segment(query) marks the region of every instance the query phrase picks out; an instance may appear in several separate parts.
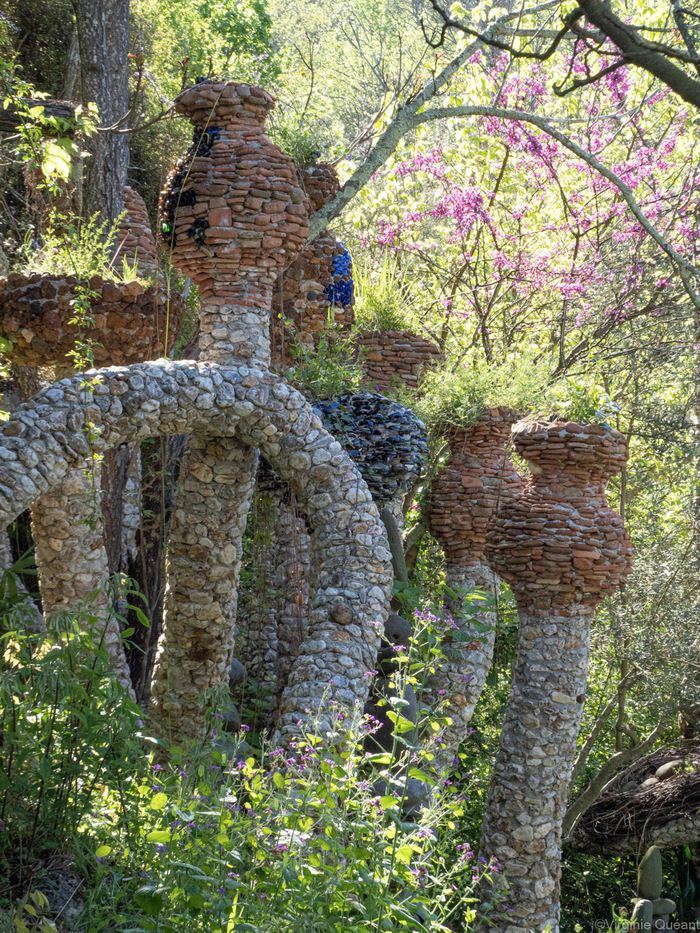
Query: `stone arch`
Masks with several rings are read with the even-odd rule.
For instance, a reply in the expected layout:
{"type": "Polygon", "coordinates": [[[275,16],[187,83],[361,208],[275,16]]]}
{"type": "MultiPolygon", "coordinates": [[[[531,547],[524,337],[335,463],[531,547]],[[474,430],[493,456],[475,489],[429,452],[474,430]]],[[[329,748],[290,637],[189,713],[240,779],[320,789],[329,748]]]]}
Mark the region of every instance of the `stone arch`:
{"type": "MultiPolygon", "coordinates": [[[[234,437],[261,451],[280,477],[291,484],[303,504],[320,558],[308,633],[282,699],[279,726],[282,737],[295,733],[309,710],[323,719],[335,704],[348,710],[366,701],[368,680],[362,675],[373,668],[389,603],[392,575],[383,526],[364,480],[340,444],[329,435],[307,401],[281,379],[252,367],[161,360],[92,372],[94,386],[86,392],[84,375],[57,382],[17,409],[0,433],[0,522],[6,525],[39,495],[61,480],[71,467],[122,442],[163,435],[188,434],[213,438],[234,437]]],[[[212,664],[220,681],[225,682],[227,663],[206,648],[206,632],[174,631],[167,617],[159,643],[153,682],[153,720],[162,735],[198,735],[201,731],[203,712],[197,703],[199,674],[204,671],[203,683],[211,683],[212,664]],[[204,650],[191,652],[191,639],[201,635],[204,650]]]]}

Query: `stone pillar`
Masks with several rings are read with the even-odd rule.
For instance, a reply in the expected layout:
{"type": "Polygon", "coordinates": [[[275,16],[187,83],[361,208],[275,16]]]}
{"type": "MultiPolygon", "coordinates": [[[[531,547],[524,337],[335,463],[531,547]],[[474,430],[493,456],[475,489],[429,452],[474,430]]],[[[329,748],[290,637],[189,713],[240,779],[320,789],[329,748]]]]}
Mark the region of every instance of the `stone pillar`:
{"type": "MultiPolygon", "coordinates": [[[[268,683],[276,682],[278,698],[285,686],[292,665],[298,656],[300,644],[308,629],[308,614],[316,567],[323,556],[314,549],[304,516],[295,508],[292,491],[272,475],[268,468],[261,471],[260,488],[269,495],[274,512],[271,521],[271,541],[263,556],[261,569],[266,585],[257,610],[252,607],[245,616],[258,632],[257,637],[248,632],[245,650],[240,657],[253,678],[265,676],[268,683]],[[277,657],[275,676],[263,658],[272,658],[275,653],[277,657]]],[[[403,522],[403,499],[420,475],[427,452],[427,440],[423,424],[409,409],[382,396],[369,393],[353,394],[348,393],[329,401],[319,402],[315,407],[321,416],[328,431],[336,437],[352,457],[368,487],[379,510],[389,509],[400,529],[403,522]]]]}
{"type": "Polygon", "coordinates": [[[432,694],[445,698],[445,712],[452,721],[445,726],[441,739],[444,753],[440,756],[440,769],[449,768],[468,732],[469,724],[491,667],[495,638],[496,615],[491,605],[470,601],[466,597],[478,590],[488,603],[495,603],[498,582],[485,557],[486,534],[504,500],[517,489],[519,479],[508,457],[511,426],[518,416],[509,408],[493,407],[485,410],[475,423],[467,427],[451,427],[446,434],[450,459],[433,481],[429,508],[430,530],[442,547],[445,557],[447,586],[456,595],[448,595],[445,602],[447,621],[441,644],[444,656],[429,685],[432,694]]]}
{"type": "MultiPolygon", "coordinates": [[[[295,260],[280,273],[273,292],[271,335],[273,365],[282,368],[293,363],[292,351],[296,342],[313,354],[321,335],[331,323],[342,329],[350,329],[354,319],[353,309],[354,297],[351,259],[343,245],[331,232],[326,231],[306,246],[295,260]]],[[[320,209],[340,188],[335,168],[328,164],[320,163],[299,169],[302,184],[309,199],[311,213],[320,209]]]]}
{"type": "MultiPolygon", "coordinates": [[[[136,281],[126,283],[110,282],[95,274],[85,283],[71,276],[13,274],[0,281],[0,335],[13,342],[12,363],[27,368],[54,367],[56,374],[72,374],[71,354],[78,338],[92,342],[96,365],[127,364],[163,354],[172,345],[183,309],[181,302],[166,296],[160,284],[146,285],[136,281]],[[73,300],[78,286],[87,286],[90,291],[90,320],[80,327],[74,323],[73,300]]],[[[101,506],[100,460],[94,459],[70,471],[63,481],[32,503],[32,529],[44,613],[73,610],[89,603],[89,610],[105,623],[104,642],[119,680],[130,689],[130,678],[117,619],[111,611],[108,593],[109,563],[105,547],[101,506]]],[[[121,224],[122,238],[130,244],[146,242],[145,207],[133,221],[139,237],[128,239],[129,217],[121,224]]],[[[39,390],[36,382],[26,385],[25,398],[39,390]]],[[[138,196],[133,191],[129,200],[134,205],[138,196]]]]}
{"type": "Polygon", "coordinates": [[[236,652],[256,690],[264,699],[273,722],[292,666],[307,630],[311,587],[311,540],[306,520],[289,485],[278,478],[266,461],[261,460],[257,478],[250,565],[253,579],[242,595],[241,622],[236,642],[236,652]]]}
{"type": "Polygon", "coordinates": [[[510,933],[558,931],[561,860],[561,831],[586,688],[590,624],[599,600],[620,587],[631,567],[631,547],[620,516],[605,505],[605,487],[610,477],[620,471],[627,458],[627,441],[620,433],[602,426],[553,421],[546,423],[519,423],[512,431],[516,451],[527,460],[532,473],[520,494],[507,500],[488,535],[486,556],[494,570],[511,586],[521,615],[518,653],[483,824],[482,855],[500,862],[509,893],[488,917],[493,929],[510,933]]]}
{"type": "MultiPolygon", "coordinates": [[[[304,244],[308,230],[307,205],[293,162],[265,137],[264,120],[275,102],[263,89],[244,84],[202,82],[184,91],[176,100],[176,109],[194,124],[193,144],[185,158],[178,162],[161,197],[161,231],[175,265],[197,282],[201,296],[199,359],[225,364],[244,363],[266,369],[270,363],[270,312],[274,282],[281,268],[288,264],[304,244]]],[[[183,461],[172,514],[163,625],[168,631],[168,652],[158,651],[152,682],[152,714],[161,734],[172,737],[197,736],[202,724],[195,705],[203,693],[225,683],[234,652],[236,600],[245,527],[253,491],[258,452],[233,438],[210,440],[192,436],[183,461]]]]}

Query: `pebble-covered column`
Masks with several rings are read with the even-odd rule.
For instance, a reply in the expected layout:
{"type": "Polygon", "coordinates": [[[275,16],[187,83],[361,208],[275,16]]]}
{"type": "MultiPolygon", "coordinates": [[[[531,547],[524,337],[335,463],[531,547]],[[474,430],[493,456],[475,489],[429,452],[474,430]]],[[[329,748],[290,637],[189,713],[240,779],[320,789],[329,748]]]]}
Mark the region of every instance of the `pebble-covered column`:
{"type": "Polygon", "coordinates": [[[482,855],[500,862],[509,891],[489,917],[491,928],[505,933],[556,932],[559,927],[559,900],[561,861],[561,831],[586,688],[590,624],[599,600],[618,589],[631,569],[631,547],[620,516],[606,506],[605,487],[610,477],[621,470],[628,456],[625,436],[604,426],[554,421],[517,424],[513,431],[514,448],[530,465],[531,475],[518,496],[508,498],[488,536],[486,554],[491,566],[512,588],[521,616],[518,653],[483,825],[482,855]]]}
{"type": "MultiPolygon", "coordinates": [[[[300,646],[308,627],[309,599],[314,587],[316,568],[324,556],[316,550],[308,533],[306,520],[287,485],[280,482],[265,468],[259,486],[268,496],[273,511],[268,521],[273,525],[270,545],[258,570],[269,583],[261,611],[253,611],[247,615],[259,633],[252,639],[249,632],[245,652],[240,656],[249,674],[259,681],[266,674],[277,686],[277,696],[283,690],[291,668],[300,653],[300,646]],[[271,658],[277,655],[274,677],[269,666],[261,662],[263,657],[271,658]]],[[[387,508],[401,520],[403,499],[420,476],[427,453],[427,438],[424,426],[411,410],[382,396],[370,393],[347,393],[335,399],[314,404],[327,429],[342,444],[357,466],[379,510],[387,508]]]]}
{"type": "MultiPolygon", "coordinates": [[[[90,343],[97,365],[128,363],[162,355],[175,336],[182,311],[179,300],[167,301],[160,283],[111,282],[96,274],[84,283],[73,276],[13,273],[0,281],[0,335],[12,342],[12,361],[22,367],[54,367],[56,374],[72,374],[72,354],[78,338],[90,343]],[[88,287],[89,319],[83,324],[76,324],[73,302],[78,289],[88,287]],[[166,345],[165,336],[169,324],[170,334],[166,345]]],[[[45,614],[88,606],[88,611],[105,623],[104,644],[119,680],[130,689],[130,678],[118,621],[110,611],[108,591],[109,567],[104,541],[99,460],[95,460],[71,471],[63,482],[40,497],[32,506],[32,527],[42,604],[45,614]]],[[[135,261],[139,244],[154,257],[153,235],[147,230],[145,208],[137,193],[131,192],[128,203],[138,211],[133,218],[128,209],[119,231],[123,257],[135,261]]],[[[88,397],[93,390],[89,386],[85,390],[88,397]]]]}
{"type": "Polygon", "coordinates": [[[252,580],[242,595],[241,624],[236,640],[236,654],[244,666],[257,696],[262,696],[274,720],[280,696],[307,629],[311,589],[311,538],[306,519],[289,484],[279,479],[265,460],[261,459],[257,478],[251,556],[252,580]]]}
{"type": "MultiPolygon", "coordinates": [[[[176,109],[194,124],[193,145],[171,174],[161,197],[161,231],[175,265],[194,279],[201,293],[199,359],[224,363],[242,362],[267,368],[270,363],[270,312],[275,278],[303,246],[308,232],[307,202],[292,161],[264,135],[264,121],[275,102],[265,90],[245,84],[202,82],[184,91],[176,100],[176,109]]],[[[208,440],[195,436],[190,439],[181,469],[172,515],[164,610],[170,650],[156,659],[152,688],[152,714],[163,735],[181,738],[199,727],[192,710],[203,693],[226,682],[234,648],[236,601],[242,551],[242,541],[252,497],[257,461],[257,450],[234,439],[208,440]]]]}
{"type": "MultiPolygon", "coordinates": [[[[307,633],[282,698],[279,728],[283,738],[300,735],[299,721],[311,718],[324,730],[335,707],[349,714],[365,702],[369,688],[364,673],[374,667],[391,591],[390,557],[376,507],[356,467],[301,395],[271,373],[240,364],[229,368],[210,363],[157,361],[120,369],[115,367],[100,371],[93,397],[83,398],[80,377],[53,385],[19,408],[0,430],[0,526],[7,526],[20,512],[94,452],[112,448],[122,443],[163,435],[193,435],[212,438],[236,437],[251,448],[258,448],[281,478],[292,485],[308,520],[318,564],[307,633]]],[[[181,629],[165,625],[159,640],[157,665],[170,670],[169,653],[193,667],[198,658],[183,652],[181,629]]],[[[182,680],[181,736],[202,735],[205,719],[204,708],[188,703],[188,681],[182,680]]]]}
{"type": "MultiPolygon", "coordinates": [[[[274,474],[266,463],[262,461],[258,473],[256,491],[264,524],[256,538],[253,566],[254,580],[242,596],[246,623],[237,636],[237,654],[256,689],[271,706],[274,719],[282,691],[306,630],[309,610],[311,565],[311,540],[305,517],[299,513],[293,491],[274,474]]],[[[282,371],[291,364],[300,348],[313,353],[330,320],[339,328],[348,329],[353,321],[353,288],[350,259],[347,251],[331,232],[326,231],[304,247],[292,263],[281,271],[273,289],[271,328],[272,366],[282,371]]],[[[340,188],[335,168],[325,162],[299,168],[301,183],[310,203],[312,213],[324,205],[340,188]]]]}
{"type": "Polygon", "coordinates": [[[446,598],[446,622],[441,645],[444,655],[429,685],[432,694],[444,698],[445,713],[452,720],[444,728],[441,738],[443,766],[449,767],[468,731],[471,719],[491,666],[495,639],[496,616],[493,608],[499,583],[485,556],[486,534],[500,507],[519,485],[519,479],[508,456],[511,426],[518,416],[510,408],[494,407],[485,410],[476,422],[466,427],[451,427],[446,433],[450,459],[433,481],[430,502],[430,530],[442,547],[445,557],[447,587],[456,594],[446,598]],[[480,596],[491,605],[467,599],[469,595],[480,596]]]}

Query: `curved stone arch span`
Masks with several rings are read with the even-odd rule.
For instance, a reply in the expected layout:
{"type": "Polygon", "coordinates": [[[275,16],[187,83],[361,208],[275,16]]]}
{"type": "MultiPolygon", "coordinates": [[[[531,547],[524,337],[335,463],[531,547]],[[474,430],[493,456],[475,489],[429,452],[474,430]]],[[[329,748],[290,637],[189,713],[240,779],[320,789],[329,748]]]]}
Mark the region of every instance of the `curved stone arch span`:
{"type": "MultiPolygon", "coordinates": [[[[392,575],[384,528],[366,485],[349,456],[325,429],[303,396],[273,374],[246,366],[225,366],[203,362],[160,360],[126,367],[110,367],[56,382],[16,410],[0,432],[0,522],[4,527],[77,464],[121,443],[165,435],[188,434],[213,438],[233,436],[261,452],[281,477],[292,485],[307,514],[319,562],[308,633],[282,699],[279,727],[282,736],[297,733],[308,712],[319,716],[322,729],[334,704],[346,710],[364,702],[369,685],[364,673],[373,668],[389,603],[392,575]]],[[[188,631],[173,631],[167,616],[159,642],[153,682],[153,720],[162,734],[198,734],[203,712],[197,701],[195,669],[215,661],[188,653],[188,631]],[[176,680],[168,672],[179,671],[176,680]],[[192,726],[183,730],[183,720],[192,726]]]]}

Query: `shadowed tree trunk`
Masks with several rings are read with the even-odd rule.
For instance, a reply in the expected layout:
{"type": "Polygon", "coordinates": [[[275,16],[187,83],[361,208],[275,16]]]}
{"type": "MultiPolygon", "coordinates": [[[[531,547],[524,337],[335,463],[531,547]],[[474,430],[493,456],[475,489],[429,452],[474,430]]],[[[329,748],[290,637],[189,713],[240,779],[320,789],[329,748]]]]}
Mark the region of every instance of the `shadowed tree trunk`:
{"type": "Polygon", "coordinates": [[[103,220],[112,221],[122,210],[122,190],[126,182],[129,153],[128,134],[119,131],[128,129],[129,88],[128,84],[129,0],[73,0],[80,60],[78,87],[82,104],[97,104],[99,116],[99,126],[103,128],[116,126],[115,130],[100,130],[86,144],[91,156],[86,163],[83,196],[83,214],[88,217],[97,212],[103,220]]]}

